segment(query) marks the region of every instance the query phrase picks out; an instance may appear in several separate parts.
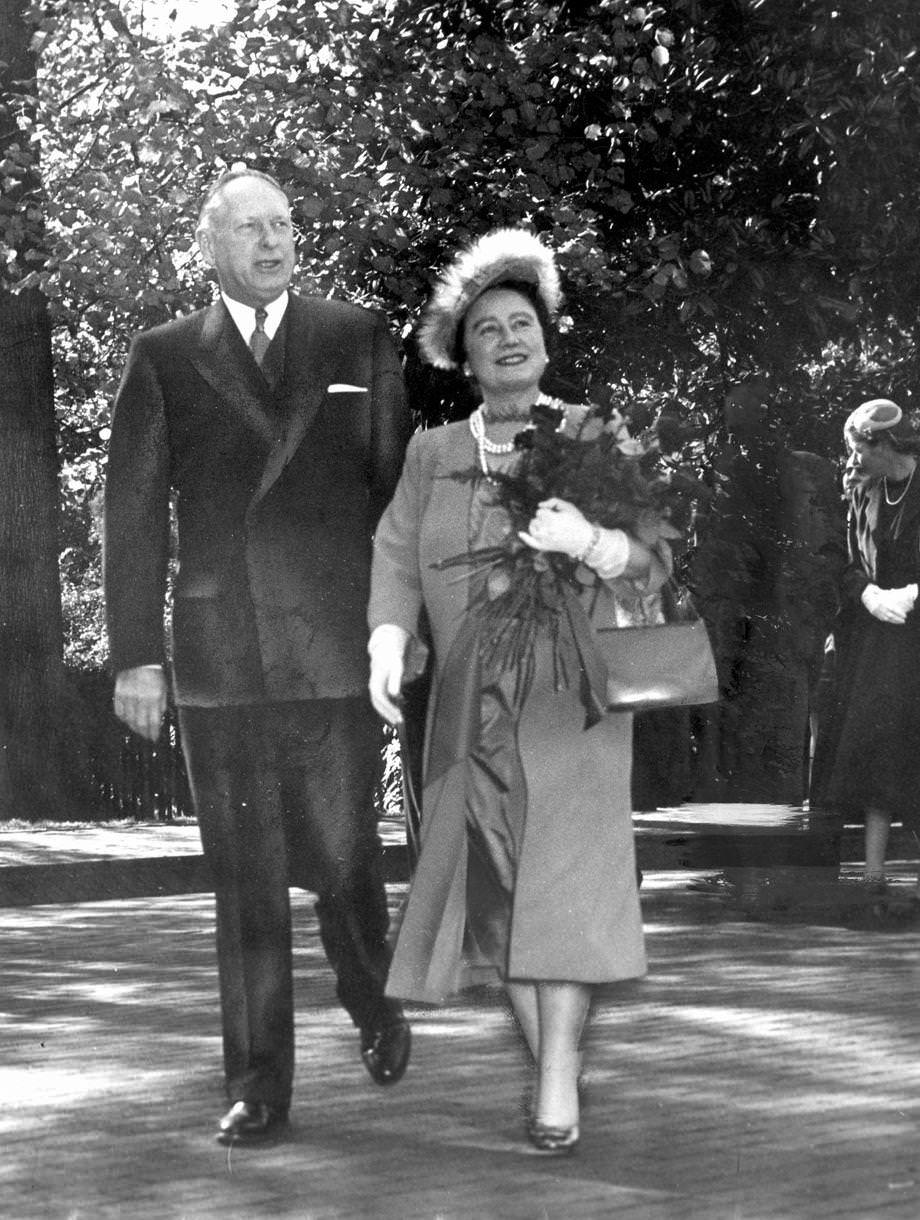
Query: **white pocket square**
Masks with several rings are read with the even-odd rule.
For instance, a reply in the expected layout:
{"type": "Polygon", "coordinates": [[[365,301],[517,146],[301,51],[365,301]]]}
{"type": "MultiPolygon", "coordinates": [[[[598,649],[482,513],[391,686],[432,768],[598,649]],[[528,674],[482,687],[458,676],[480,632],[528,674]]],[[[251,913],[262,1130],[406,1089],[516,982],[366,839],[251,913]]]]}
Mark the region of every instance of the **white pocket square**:
{"type": "Polygon", "coordinates": [[[333,383],[328,386],[327,393],[362,393],[367,392],[367,387],[358,386],[345,383],[333,383]]]}

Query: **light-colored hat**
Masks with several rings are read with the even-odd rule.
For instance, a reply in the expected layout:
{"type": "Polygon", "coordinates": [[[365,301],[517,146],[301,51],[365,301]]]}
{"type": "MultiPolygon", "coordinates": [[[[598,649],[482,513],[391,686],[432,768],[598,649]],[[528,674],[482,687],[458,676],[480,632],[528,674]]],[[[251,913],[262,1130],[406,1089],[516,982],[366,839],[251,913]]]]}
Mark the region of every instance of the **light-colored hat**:
{"type": "Polygon", "coordinates": [[[908,435],[913,432],[900,407],[890,399],[878,398],[864,402],[849,415],[844,426],[844,435],[867,441],[880,439],[877,434],[887,432],[894,435],[908,435]]]}
{"type": "Polygon", "coordinates": [[[443,273],[424,312],[418,334],[420,350],[427,361],[439,368],[456,369],[455,347],[458,327],[471,304],[488,288],[503,282],[520,281],[534,285],[538,297],[552,318],[561,304],[560,281],[553,254],[535,235],[524,229],[504,228],[488,233],[458,255],[443,273]]]}

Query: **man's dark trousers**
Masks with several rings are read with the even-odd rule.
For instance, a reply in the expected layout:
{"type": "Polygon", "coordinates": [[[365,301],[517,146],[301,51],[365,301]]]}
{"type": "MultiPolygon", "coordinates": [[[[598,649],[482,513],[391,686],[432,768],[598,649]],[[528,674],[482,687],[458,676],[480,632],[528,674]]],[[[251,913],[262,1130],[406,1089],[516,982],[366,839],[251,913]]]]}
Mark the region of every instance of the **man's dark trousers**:
{"type": "Polygon", "coordinates": [[[316,907],[323,946],[337,977],[338,997],[358,1027],[374,1027],[388,1002],[382,996],[390,956],[386,938],[388,919],[373,795],[380,770],[380,725],[363,698],[212,709],[180,708],[180,727],[197,809],[204,851],[215,885],[225,1072],[229,1097],[263,1102],[285,1111],[291,1102],[294,1050],[289,884],[317,893],[316,907]]]}

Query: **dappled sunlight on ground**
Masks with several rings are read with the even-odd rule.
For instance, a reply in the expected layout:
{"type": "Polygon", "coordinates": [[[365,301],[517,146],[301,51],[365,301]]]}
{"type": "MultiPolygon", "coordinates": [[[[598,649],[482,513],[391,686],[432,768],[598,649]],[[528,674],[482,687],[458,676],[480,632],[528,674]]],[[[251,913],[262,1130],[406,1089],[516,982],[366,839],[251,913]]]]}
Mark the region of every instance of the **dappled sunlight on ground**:
{"type": "MultiPolygon", "coordinates": [[[[605,990],[594,1009],[587,1041],[587,1089],[580,1154],[566,1161],[539,1159],[522,1140],[522,1106],[531,1073],[518,1035],[496,988],[477,987],[446,1008],[413,1008],[414,1054],[408,1077],[394,1090],[375,1089],[359,1064],[357,1033],[335,1002],[332,976],[322,959],[311,896],[294,894],[298,1066],[290,1137],[276,1145],[228,1152],[213,1141],[214,1122],[223,1109],[212,897],[203,895],[4,910],[0,997],[4,1103],[0,1111],[0,1214],[19,1220],[133,1216],[161,1220],[288,1216],[304,1220],[519,1220],[594,1217],[759,1220],[920,1216],[920,933],[889,935],[802,923],[751,922],[737,917],[713,892],[693,892],[685,876],[651,875],[642,886],[650,967],[647,978],[605,990]]],[[[389,892],[395,912],[406,887],[389,892]]]]}

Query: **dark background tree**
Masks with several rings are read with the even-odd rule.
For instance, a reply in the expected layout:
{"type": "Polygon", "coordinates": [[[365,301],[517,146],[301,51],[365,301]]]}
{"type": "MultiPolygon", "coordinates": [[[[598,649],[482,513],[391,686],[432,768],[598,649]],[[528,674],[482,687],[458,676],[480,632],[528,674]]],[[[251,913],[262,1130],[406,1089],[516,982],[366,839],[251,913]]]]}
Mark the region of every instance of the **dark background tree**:
{"type": "Polygon", "coordinates": [[[29,49],[31,33],[15,0],[2,0],[0,7],[0,45],[4,48],[0,74],[0,153],[15,167],[19,182],[0,201],[10,250],[4,272],[0,277],[0,676],[0,817],[59,818],[78,816],[82,806],[80,735],[63,668],[61,599],[58,566],[59,504],[50,319],[43,294],[37,287],[11,292],[25,268],[40,268],[44,250],[38,164],[28,134],[36,68],[29,49]]]}

